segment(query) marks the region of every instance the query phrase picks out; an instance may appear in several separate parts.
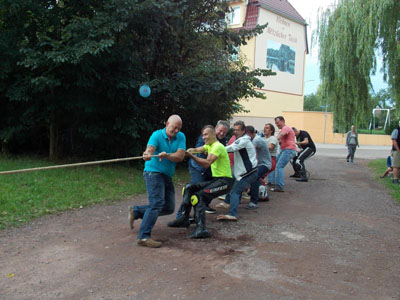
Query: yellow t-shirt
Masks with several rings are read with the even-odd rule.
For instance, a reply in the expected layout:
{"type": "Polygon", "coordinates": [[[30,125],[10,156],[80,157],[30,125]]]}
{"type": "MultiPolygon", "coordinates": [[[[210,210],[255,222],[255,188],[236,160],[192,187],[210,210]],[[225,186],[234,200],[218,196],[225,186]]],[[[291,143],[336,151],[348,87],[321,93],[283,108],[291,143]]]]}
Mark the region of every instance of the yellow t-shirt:
{"type": "Polygon", "coordinates": [[[217,160],[211,164],[211,168],[212,176],[215,177],[227,177],[232,178],[232,176],[229,158],[228,154],[225,148],[220,142],[216,141],[211,145],[204,145],[204,149],[206,150],[208,154],[212,154],[216,156],[217,160]]]}

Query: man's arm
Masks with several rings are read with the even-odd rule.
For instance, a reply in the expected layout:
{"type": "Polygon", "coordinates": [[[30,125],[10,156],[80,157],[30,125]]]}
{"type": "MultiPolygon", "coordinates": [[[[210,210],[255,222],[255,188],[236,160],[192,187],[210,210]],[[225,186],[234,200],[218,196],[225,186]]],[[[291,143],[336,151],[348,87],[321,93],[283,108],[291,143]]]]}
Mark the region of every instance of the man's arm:
{"type": "Polygon", "coordinates": [[[143,160],[147,161],[151,160],[153,154],[155,150],[155,147],[151,146],[147,146],[146,150],[143,153],[143,160]]]}
{"type": "Polygon", "coordinates": [[[198,157],[192,154],[191,152],[187,151],[186,150],[186,155],[194,160],[197,164],[206,169],[210,167],[212,163],[214,163],[218,158],[217,156],[211,153],[209,153],[206,159],[198,157]]]}
{"type": "Polygon", "coordinates": [[[272,143],[268,143],[268,148],[270,152],[274,150],[276,145],[272,143]]]}
{"type": "Polygon", "coordinates": [[[297,142],[295,143],[299,146],[304,145],[308,145],[309,144],[309,140],[308,137],[305,137],[303,141],[299,142],[297,142]]]}
{"type": "Polygon", "coordinates": [[[185,156],[185,150],[182,149],[178,149],[175,153],[170,153],[162,152],[159,154],[160,160],[160,161],[165,158],[173,162],[179,162],[183,161],[183,160],[185,156]]]}
{"type": "Polygon", "coordinates": [[[232,152],[237,151],[246,147],[246,140],[242,138],[241,138],[239,139],[238,139],[233,143],[225,147],[226,151],[228,152],[232,152]]]}
{"type": "Polygon", "coordinates": [[[282,130],[281,130],[277,136],[278,141],[280,142],[281,138],[288,134],[288,133],[282,130]]]}

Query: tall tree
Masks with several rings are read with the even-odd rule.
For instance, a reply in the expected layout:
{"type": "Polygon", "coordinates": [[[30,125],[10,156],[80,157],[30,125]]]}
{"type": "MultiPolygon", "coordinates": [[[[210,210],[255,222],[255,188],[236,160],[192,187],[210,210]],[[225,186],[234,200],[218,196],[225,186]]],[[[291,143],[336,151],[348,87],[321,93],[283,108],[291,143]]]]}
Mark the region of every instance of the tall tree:
{"type": "Polygon", "coordinates": [[[228,11],[228,1],[212,0],[98,0],[94,1],[50,0],[0,0],[0,50],[5,49],[0,61],[0,102],[8,117],[0,119],[0,141],[2,148],[41,151],[47,151],[52,159],[62,154],[107,156],[126,155],[139,152],[143,147],[146,138],[151,131],[162,126],[165,119],[170,113],[179,113],[184,119],[184,129],[189,138],[196,136],[202,125],[229,117],[242,109],[238,100],[248,97],[264,97],[254,88],[263,86],[257,76],[267,76],[273,73],[266,70],[250,70],[242,65],[232,62],[230,58],[235,46],[245,44],[248,38],[261,32],[265,26],[259,26],[251,31],[229,32],[220,21],[228,11]],[[138,89],[144,82],[152,87],[151,97],[145,99],[139,96],[138,89]]]}
{"type": "Polygon", "coordinates": [[[396,0],[339,0],[336,7],[327,9],[319,18],[317,34],[320,50],[319,54],[321,79],[325,88],[324,93],[332,100],[336,128],[344,130],[353,123],[359,124],[368,118],[369,113],[370,92],[372,88],[370,74],[376,72],[376,59],[375,54],[378,49],[382,53],[384,66],[382,71],[398,106],[400,106],[400,2],[396,0]]]}

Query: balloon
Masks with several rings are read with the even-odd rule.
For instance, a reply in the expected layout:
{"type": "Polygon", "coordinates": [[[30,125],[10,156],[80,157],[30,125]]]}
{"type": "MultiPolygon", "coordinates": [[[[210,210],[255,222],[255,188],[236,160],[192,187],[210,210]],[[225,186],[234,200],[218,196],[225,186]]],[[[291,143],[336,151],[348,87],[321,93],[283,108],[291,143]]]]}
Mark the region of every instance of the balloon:
{"type": "Polygon", "coordinates": [[[151,90],[149,86],[145,84],[141,86],[139,90],[139,94],[143,97],[146,98],[150,96],[151,92],[151,90]]]}

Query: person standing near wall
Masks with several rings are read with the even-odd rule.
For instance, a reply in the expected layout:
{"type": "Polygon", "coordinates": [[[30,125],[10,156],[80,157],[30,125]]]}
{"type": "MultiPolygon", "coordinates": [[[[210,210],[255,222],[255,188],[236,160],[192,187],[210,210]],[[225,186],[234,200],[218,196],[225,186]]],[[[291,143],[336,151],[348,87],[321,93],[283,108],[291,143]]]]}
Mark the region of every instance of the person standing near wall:
{"type": "Polygon", "coordinates": [[[348,149],[347,162],[353,163],[354,159],[354,155],[356,151],[356,147],[358,146],[359,148],[358,138],[358,134],[355,130],[355,126],[353,125],[352,124],[351,129],[347,134],[346,139],[346,145],[348,149]],[[350,162],[349,160],[350,158],[350,162]]]}
{"type": "Polygon", "coordinates": [[[392,182],[395,184],[399,184],[398,175],[399,177],[400,159],[400,120],[399,123],[398,128],[394,129],[391,135],[392,142],[393,160],[393,178],[392,182]]]}

